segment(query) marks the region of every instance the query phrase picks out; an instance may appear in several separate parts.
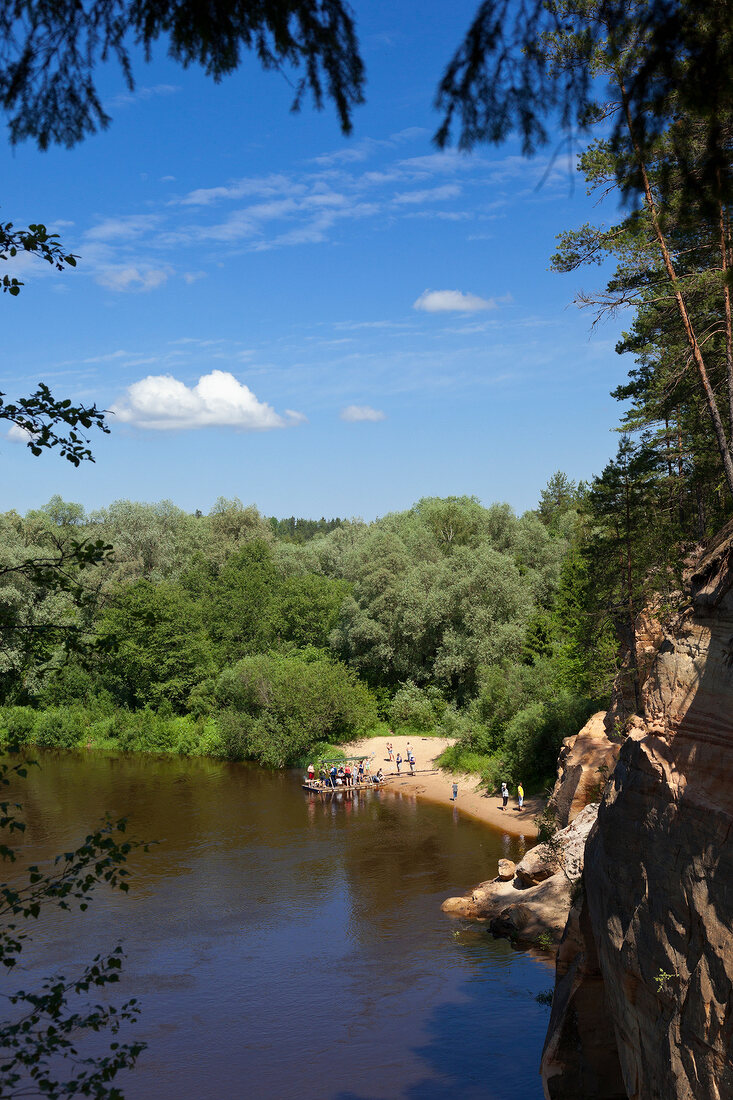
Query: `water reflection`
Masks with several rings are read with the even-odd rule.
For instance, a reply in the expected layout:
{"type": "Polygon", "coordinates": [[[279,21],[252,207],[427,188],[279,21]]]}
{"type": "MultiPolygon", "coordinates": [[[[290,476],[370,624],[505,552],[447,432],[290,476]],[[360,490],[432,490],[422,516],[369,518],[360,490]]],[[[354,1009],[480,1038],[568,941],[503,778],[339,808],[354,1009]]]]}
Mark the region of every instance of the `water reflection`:
{"type": "Polygon", "coordinates": [[[41,925],[34,967],[37,973],[67,965],[123,935],[128,958],[122,994],[143,996],[142,1032],[151,1046],[125,1087],[128,1100],[179,1100],[183,1079],[187,1096],[367,1100],[448,1096],[540,1100],[537,1066],[548,1014],[532,998],[549,984],[546,968],[473,925],[457,924],[440,913],[441,900],[493,875],[498,857],[519,858],[522,844],[449,810],[377,790],[344,797],[309,797],[300,790],[300,776],[203,761],[47,754],[41,772],[32,772],[22,796],[29,815],[28,846],[35,860],[69,846],[106,811],[128,814],[132,834],[162,841],[148,856],[135,855],[132,895],[99,897],[79,925],[56,916],[41,925]]]}

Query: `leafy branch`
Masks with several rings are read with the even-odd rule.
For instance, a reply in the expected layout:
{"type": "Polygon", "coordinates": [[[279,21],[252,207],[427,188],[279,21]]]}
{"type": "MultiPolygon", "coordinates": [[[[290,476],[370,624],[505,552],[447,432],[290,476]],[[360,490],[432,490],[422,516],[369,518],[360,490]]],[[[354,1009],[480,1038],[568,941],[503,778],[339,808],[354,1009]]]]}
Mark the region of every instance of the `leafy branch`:
{"type": "Polygon", "coordinates": [[[27,434],[27,445],[34,455],[38,456],[46,449],[60,448],[60,455],[77,468],[83,461],[95,461],[89,445],[89,437],[83,433],[94,427],[108,435],[110,431],[104,419],[104,412],[95,406],[73,405],[69,399],[57,400],[53,396],[47,384],[39,383],[37,390],[28,397],[18,399],[17,403],[7,403],[3,399],[6,395],[0,391],[0,420],[8,420],[27,434]],[[69,431],[58,430],[58,425],[65,425],[69,431]]]}
{"type": "MultiPolygon", "coordinates": [[[[122,1092],[111,1083],[120,1070],[133,1067],[145,1044],[141,1042],[111,1042],[105,1055],[83,1056],[78,1048],[81,1038],[104,1031],[115,1037],[123,1025],[136,1021],[140,1010],[136,997],[119,1006],[86,1003],[85,998],[92,991],[118,982],[124,956],[120,944],[109,952],[97,954],[75,978],[57,974],[44,980],[39,991],[20,990],[6,997],[14,1012],[11,1018],[0,1021],[0,1071],[5,1099],[42,1095],[54,1099],[82,1095],[104,1100],[122,1100],[122,1092]]],[[[97,887],[104,885],[127,892],[129,872],[125,864],[132,851],[149,846],[125,838],[126,819],[108,820],[76,849],[59,855],[49,869],[33,864],[26,868],[20,884],[0,883],[0,961],[8,970],[15,966],[30,937],[27,921],[36,919],[48,908],[86,910],[97,887]]],[[[10,837],[25,830],[20,805],[5,798],[0,801],[0,828],[10,837]]],[[[12,781],[27,777],[28,764],[0,764],[0,786],[8,787],[12,781]]],[[[0,855],[5,861],[16,862],[19,854],[9,843],[0,843],[0,855]]]]}
{"type": "MultiPolygon", "coordinates": [[[[57,234],[50,234],[44,224],[32,224],[26,229],[16,229],[12,222],[0,223],[0,260],[6,261],[24,253],[30,253],[49,263],[59,271],[63,271],[65,267],[75,267],[77,258],[74,254],[66,252],[60,242],[57,234]]],[[[3,292],[16,296],[20,293],[20,287],[24,285],[22,281],[6,274],[0,282],[3,292]]]]}

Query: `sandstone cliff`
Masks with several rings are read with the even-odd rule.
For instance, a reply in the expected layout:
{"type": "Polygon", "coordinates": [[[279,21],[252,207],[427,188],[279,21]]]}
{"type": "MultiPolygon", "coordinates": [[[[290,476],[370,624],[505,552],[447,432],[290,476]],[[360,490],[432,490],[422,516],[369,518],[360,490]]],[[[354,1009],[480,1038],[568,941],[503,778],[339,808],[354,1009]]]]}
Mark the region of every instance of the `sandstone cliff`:
{"type": "Polygon", "coordinates": [[[733,1096],[733,728],[733,527],[731,523],[701,558],[688,579],[689,605],[675,623],[662,631],[642,689],[644,715],[633,722],[585,849],[585,898],[571,914],[558,958],[556,991],[543,1060],[544,1095],[557,1100],[730,1100],[733,1096]]]}
{"type": "Polygon", "coordinates": [[[550,800],[555,810],[559,826],[564,827],[574,820],[586,805],[598,800],[609,775],[614,769],[620,748],[620,741],[613,741],[608,737],[606,712],[596,712],[577,735],[564,739],[559,756],[557,778],[550,800]]]}

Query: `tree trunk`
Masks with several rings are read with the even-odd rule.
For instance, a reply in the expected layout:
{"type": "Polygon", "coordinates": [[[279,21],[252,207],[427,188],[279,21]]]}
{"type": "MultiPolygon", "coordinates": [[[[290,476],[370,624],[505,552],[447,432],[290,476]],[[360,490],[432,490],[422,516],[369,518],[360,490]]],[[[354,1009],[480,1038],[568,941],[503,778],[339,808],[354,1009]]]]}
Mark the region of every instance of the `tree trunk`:
{"type": "Polygon", "coordinates": [[[679,408],[676,408],[677,445],[677,458],[678,480],[677,498],[678,504],[678,513],[681,530],[684,532],[685,522],[685,518],[683,496],[683,461],[682,440],[679,408]]]}
{"type": "Polygon", "coordinates": [[[636,641],[636,614],[634,605],[633,584],[633,562],[632,553],[630,483],[627,475],[624,486],[625,498],[625,542],[626,596],[629,636],[629,646],[634,695],[635,710],[638,715],[642,713],[641,705],[640,686],[636,641]]]}
{"type": "MultiPolygon", "coordinates": [[[[731,315],[731,299],[729,281],[728,248],[725,210],[721,202],[719,209],[720,213],[719,225],[722,273],[723,277],[726,332],[726,375],[728,406],[729,428],[730,437],[733,441],[733,325],[731,315]]],[[[720,186],[720,176],[718,172],[718,182],[720,186]]]]}
{"type": "Polygon", "coordinates": [[[704,502],[701,484],[696,479],[695,484],[695,493],[697,509],[698,540],[702,542],[705,538],[706,526],[706,520],[704,502]]]}

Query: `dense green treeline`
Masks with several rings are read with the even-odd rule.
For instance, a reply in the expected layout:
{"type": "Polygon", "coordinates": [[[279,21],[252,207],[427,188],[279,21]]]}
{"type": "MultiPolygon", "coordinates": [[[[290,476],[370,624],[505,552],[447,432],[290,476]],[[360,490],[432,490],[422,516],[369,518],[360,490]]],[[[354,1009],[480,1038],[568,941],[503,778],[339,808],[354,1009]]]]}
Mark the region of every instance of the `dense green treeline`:
{"type": "Polygon", "coordinates": [[[23,517],[11,512],[0,517],[0,610],[4,625],[0,658],[0,727],[10,744],[92,744],[110,748],[213,753],[280,766],[303,759],[315,746],[342,741],[377,728],[379,723],[456,735],[462,762],[506,778],[542,779],[551,773],[560,738],[572,732],[607,689],[607,678],[578,677],[583,660],[572,656],[572,596],[579,584],[572,564],[582,525],[576,488],[557,475],[536,511],[518,518],[506,504],[485,508],[472,498],[423,499],[410,509],[375,521],[326,521],[300,543],[241,502],[219,500],[208,516],[188,514],[166,502],[156,505],[119,502],[87,517],[79,506],[56,499],[23,517]],[[66,541],[100,540],[115,547],[108,559],[79,572],[70,592],[13,570],[25,558],[62,552],[66,541]]]}
{"type": "Polygon", "coordinates": [[[682,546],[679,511],[666,507],[665,466],[646,460],[641,442],[623,436],[617,458],[589,484],[575,485],[559,472],[550,479],[536,509],[518,518],[506,504],[484,507],[472,498],[425,498],[408,510],[372,522],[342,520],[300,542],[275,536],[272,522],[238,501],[219,500],[208,516],[186,513],[167,502],[155,505],[120,502],[87,517],[81,507],[55,498],[38,511],[0,515],[0,736],[9,744],[208,754],[284,767],[363,733],[402,729],[455,737],[444,764],[481,772],[491,788],[503,780],[537,786],[551,778],[561,740],[577,731],[593,710],[607,706],[614,677],[621,673],[629,712],[639,704],[633,626],[639,612],[652,601],[659,615],[676,605],[682,546]],[[115,549],[96,563],[81,565],[68,555],[68,585],[21,568],[30,559],[51,561],[88,539],[115,549]]]}

